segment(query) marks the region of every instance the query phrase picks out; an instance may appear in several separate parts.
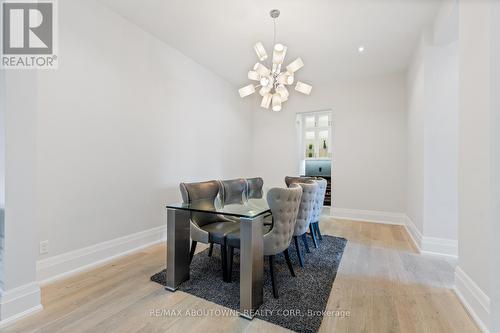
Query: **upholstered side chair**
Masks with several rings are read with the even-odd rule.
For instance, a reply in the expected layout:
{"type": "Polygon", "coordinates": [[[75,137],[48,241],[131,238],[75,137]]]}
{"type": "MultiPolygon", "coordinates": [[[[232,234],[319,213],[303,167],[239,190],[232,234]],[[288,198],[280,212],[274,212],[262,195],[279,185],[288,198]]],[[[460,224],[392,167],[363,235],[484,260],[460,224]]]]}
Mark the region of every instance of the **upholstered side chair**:
{"type": "Polygon", "coordinates": [[[245,179],[239,178],[240,179],[224,180],[220,180],[221,188],[221,200],[224,205],[229,204],[242,204],[247,194],[248,183],[245,179]]]}
{"type": "Polygon", "coordinates": [[[319,189],[319,186],[317,182],[312,180],[306,180],[302,183],[296,182],[302,189],[301,203],[300,204],[296,222],[293,235],[295,245],[300,266],[304,268],[304,262],[302,254],[300,248],[298,238],[301,238],[305,246],[306,252],[310,252],[307,238],[306,233],[309,228],[312,221],[313,213],[313,209],[316,201],[317,193],[319,189]]]}
{"type": "MultiPolygon", "coordinates": [[[[215,214],[192,212],[190,215],[190,234],[192,240],[190,254],[190,262],[194,255],[197,243],[199,242],[207,244],[215,243],[221,245],[221,256],[222,262],[223,280],[227,281],[226,235],[234,231],[239,229],[239,224],[222,216],[215,214]]],[[[210,181],[193,183],[181,183],[180,187],[183,203],[190,203],[194,201],[202,202],[208,206],[213,206],[220,189],[220,183],[215,180],[210,181]]]]}
{"type": "Polygon", "coordinates": [[[327,186],[327,181],[323,178],[317,177],[316,180],[318,184],[318,190],[316,198],[316,203],[313,209],[313,214],[311,224],[312,228],[311,232],[313,236],[312,238],[316,248],[318,247],[316,239],[316,234],[320,241],[322,239],[322,235],[320,230],[319,223],[322,212],[324,206],[324,202],[327,186]]]}
{"type": "MultiPolygon", "coordinates": [[[[293,235],[302,193],[302,188],[297,185],[293,185],[289,188],[271,188],[267,194],[267,201],[274,219],[273,227],[268,231],[264,231],[263,240],[264,246],[263,250],[264,256],[268,256],[274,298],[279,298],[278,287],[274,270],[274,265],[275,255],[283,253],[289,269],[292,276],[295,277],[295,273],[290,259],[288,251],[293,235]]],[[[231,276],[233,261],[234,248],[240,248],[240,234],[238,230],[227,235],[227,241],[229,253],[228,257],[229,261],[228,267],[229,279],[231,276]]]]}
{"type": "Polygon", "coordinates": [[[259,199],[263,197],[263,179],[259,177],[255,177],[257,178],[248,178],[246,179],[247,183],[247,198],[250,199],[259,199]]]}
{"type": "Polygon", "coordinates": [[[285,179],[285,184],[289,187],[291,184],[296,183],[305,183],[316,180],[321,179],[318,177],[306,176],[302,177],[298,177],[286,176],[285,179]]]}
{"type": "MultiPolygon", "coordinates": [[[[247,185],[248,183],[247,190],[248,188],[247,195],[247,199],[259,199],[263,198],[264,193],[263,189],[263,185],[264,183],[262,178],[258,177],[254,178],[247,178],[247,185]]],[[[269,215],[264,216],[264,225],[267,226],[271,226],[272,224],[272,214],[267,214],[269,215]]]]}
{"type": "Polygon", "coordinates": [[[285,182],[288,186],[293,183],[299,183],[312,180],[318,182],[319,189],[317,195],[313,209],[312,221],[310,225],[310,234],[313,240],[315,248],[318,248],[318,242],[317,237],[322,241],[322,237],[319,226],[319,222],[323,208],[327,185],[327,181],[323,178],[319,177],[289,177],[285,177],[285,182]]]}
{"type": "MultiPolygon", "coordinates": [[[[243,204],[244,198],[247,194],[247,181],[241,178],[240,179],[224,180],[219,180],[220,187],[219,196],[222,205],[231,204],[243,204]]],[[[214,243],[212,241],[210,244],[208,255],[210,258],[212,256],[213,252],[214,243]]],[[[227,219],[239,224],[239,219],[235,217],[225,217],[227,219]]]]}

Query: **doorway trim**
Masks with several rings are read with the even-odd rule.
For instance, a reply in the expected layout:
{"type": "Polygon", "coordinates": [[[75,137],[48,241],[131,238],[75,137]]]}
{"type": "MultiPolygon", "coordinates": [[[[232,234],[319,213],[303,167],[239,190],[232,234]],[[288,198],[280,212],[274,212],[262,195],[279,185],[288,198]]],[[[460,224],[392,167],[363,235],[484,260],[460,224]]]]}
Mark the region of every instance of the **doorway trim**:
{"type": "Polygon", "coordinates": [[[325,109],[319,109],[315,110],[307,111],[296,112],[296,138],[295,143],[296,149],[295,160],[297,169],[296,170],[300,176],[304,170],[305,171],[302,165],[305,160],[302,155],[303,150],[302,143],[302,129],[303,131],[302,117],[306,114],[316,114],[329,112],[331,116],[330,121],[330,127],[329,125],[331,136],[330,134],[329,142],[331,149],[332,153],[331,162],[331,171],[330,176],[333,181],[334,159],[335,156],[334,151],[335,146],[334,143],[334,126],[335,120],[334,113],[332,108],[327,108],[325,109]]]}

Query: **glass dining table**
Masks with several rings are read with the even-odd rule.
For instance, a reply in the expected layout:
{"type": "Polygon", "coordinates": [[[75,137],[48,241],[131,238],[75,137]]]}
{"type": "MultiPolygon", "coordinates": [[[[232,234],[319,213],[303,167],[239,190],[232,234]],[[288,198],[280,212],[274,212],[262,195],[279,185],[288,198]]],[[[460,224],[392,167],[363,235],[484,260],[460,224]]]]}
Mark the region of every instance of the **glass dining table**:
{"type": "Polygon", "coordinates": [[[233,204],[224,204],[217,199],[213,201],[201,200],[188,203],[167,204],[167,261],[166,290],[175,291],[181,283],[190,278],[190,265],[189,261],[190,243],[190,215],[194,212],[220,215],[240,218],[240,233],[241,237],[240,252],[240,316],[252,320],[255,312],[263,302],[263,239],[262,235],[263,225],[263,218],[269,214],[270,210],[266,200],[261,198],[243,200],[239,203],[233,204]]]}

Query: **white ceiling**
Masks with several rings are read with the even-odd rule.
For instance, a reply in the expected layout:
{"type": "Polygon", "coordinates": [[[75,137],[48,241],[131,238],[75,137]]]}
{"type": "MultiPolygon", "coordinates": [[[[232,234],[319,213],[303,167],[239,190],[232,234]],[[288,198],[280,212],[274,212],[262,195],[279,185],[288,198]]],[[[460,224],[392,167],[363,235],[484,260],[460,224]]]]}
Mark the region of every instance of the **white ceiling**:
{"type": "Polygon", "coordinates": [[[239,0],[99,0],[140,27],[158,37],[237,86],[247,85],[246,73],[257,60],[253,48],[254,43],[261,40],[270,53],[273,35],[273,24],[268,12],[273,8],[280,8],[281,14],[277,21],[277,40],[288,46],[286,64],[300,55],[306,65],[296,74],[299,80],[315,85],[322,82],[391,73],[405,70],[416,47],[421,30],[426,24],[431,24],[441,0],[239,0]],[[365,54],[358,54],[358,45],[365,45],[365,54]]]}

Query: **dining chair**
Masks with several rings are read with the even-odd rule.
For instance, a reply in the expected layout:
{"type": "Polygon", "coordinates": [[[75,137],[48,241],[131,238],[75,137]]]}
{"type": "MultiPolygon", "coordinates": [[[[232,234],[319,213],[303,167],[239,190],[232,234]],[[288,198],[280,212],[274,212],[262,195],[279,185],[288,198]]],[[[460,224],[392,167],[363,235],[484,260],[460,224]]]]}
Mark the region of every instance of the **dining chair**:
{"type": "MultiPolygon", "coordinates": [[[[229,204],[243,204],[244,199],[247,194],[247,187],[248,185],[246,179],[238,178],[240,179],[224,180],[219,180],[220,188],[219,195],[222,205],[229,204]]],[[[212,256],[213,252],[214,243],[212,241],[210,244],[208,255],[210,258],[212,256]]],[[[231,217],[225,217],[230,220],[231,220],[239,225],[239,219],[231,217]]]]}
{"type": "MultiPolygon", "coordinates": [[[[295,273],[289,256],[288,249],[291,243],[302,194],[302,188],[298,185],[293,185],[289,188],[271,188],[267,194],[267,202],[274,218],[274,222],[270,230],[263,229],[263,254],[269,258],[269,267],[274,297],[279,298],[277,283],[274,268],[275,255],[283,253],[289,270],[292,276],[295,277],[295,273]]],[[[229,280],[231,279],[233,260],[234,248],[240,248],[240,232],[236,231],[227,235],[228,257],[229,261],[228,266],[228,274],[229,280]]]]}
{"type": "Polygon", "coordinates": [[[304,268],[304,262],[300,247],[298,238],[301,238],[305,246],[306,252],[310,253],[306,233],[309,228],[312,221],[314,207],[319,186],[317,181],[313,180],[306,180],[300,183],[298,182],[293,184],[298,184],[302,189],[302,195],[293,235],[295,245],[300,266],[304,268]]]}
{"type": "MultiPolygon", "coordinates": [[[[301,183],[314,181],[318,179],[317,177],[294,177],[286,176],[285,178],[285,182],[288,187],[292,184],[297,183],[301,183]]],[[[314,244],[315,248],[318,248],[317,234],[316,229],[313,223],[315,221],[311,221],[310,225],[309,223],[310,234],[314,244]]],[[[315,203],[313,207],[314,212],[316,212],[319,198],[316,198],[315,203]]],[[[316,213],[313,213],[313,217],[314,215],[316,213]]]]}
{"type": "MultiPolygon", "coordinates": [[[[324,205],[324,201],[327,188],[327,182],[324,178],[318,177],[315,179],[318,183],[318,190],[316,198],[316,204],[314,205],[313,212],[312,220],[311,224],[312,228],[319,239],[319,240],[323,240],[319,225],[320,218],[323,210],[324,205]]],[[[313,242],[315,241],[316,237],[313,237],[313,242]]],[[[317,242],[315,242],[315,246],[317,249],[317,242]]]]}
{"type": "Polygon", "coordinates": [[[313,240],[315,248],[318,248],[318,243],[317,238],[322,241],[322,235],[319,226],[319,222],[323,208],[324,204],[324,200],[326,192],[327,186],[327,182],[324,178],[318,177],[290,177],[285,177],[285,182],[288,186],[293,183],[300,183],[309,180],[313,180],[318,182],[319,187],[313,209],[313,215],[312,220],[310,226],[310,234],[313,240]]]}
{"type": "Polygon", "coordinates": [[[247,183],[247,198],[250,199],[259,199],[263,197],[263,179],[260,177],[257,177],[253,178],[248,178],[246,179],[247,183]]]}
{"type": "MultiPolygon", "coordinates": [[[[196,246],[198,242],[209,244],[215,243],[221,245],[221,255],[223,276],[223,280],[227,281],[226,235],[234,231],[239,229],[239,224],[220,215],[214,214],[195,212],[191,212],[190,217],[190,233],[192,241],[190,252],[190,263],[192,260],[195,252],[196,246]]],[[[214,179],[210,181],[193,183],[180,183],[180,190],[182,197],[183,203],[190,203],[194,201],[201,202],[209,208],[215,209],[214,203],[220,190],[220,183],[214,179]]]]}
{"type": "MultiPolygon", "coordinates": [[[[256,177],[254,178],[247,178],[247,199],[261,199],[263,196],[263,179],[260,177],[256,177]]],[[[267,226],[271,226],[273,222],[272,218],[272,214],[267,214],[264,218],[264,225],[267,226]]]]}
{"type": "Polygon", "coordinates": [[[243,204],[244,199],[247,195],[247,191],[248,185],[247,180],[242,178],[238,178],[240,179],[222,180],[220,181],[221,187],[221,200],[224,205],[229,204],[243,204]]]}

